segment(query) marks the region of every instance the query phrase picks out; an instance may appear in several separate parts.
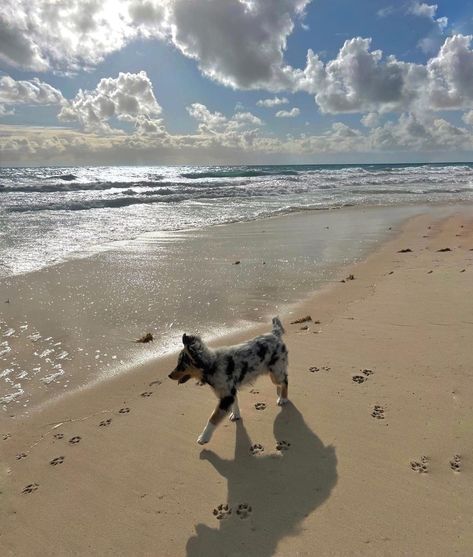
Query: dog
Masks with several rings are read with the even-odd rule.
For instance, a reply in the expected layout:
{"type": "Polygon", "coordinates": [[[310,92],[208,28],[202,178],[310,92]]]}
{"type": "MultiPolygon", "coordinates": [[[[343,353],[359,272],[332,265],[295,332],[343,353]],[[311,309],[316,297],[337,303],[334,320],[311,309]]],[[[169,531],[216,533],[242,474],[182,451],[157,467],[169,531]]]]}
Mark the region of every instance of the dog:
{"type": "Polygon", "coordinates": [[[272,322],[272,332],[255,338],[242,344],[211,350],[199,336],[183,335],[182,340],[184,347],[179,354],[176,368],[167,376],[181,385],[192,378],[210,386],[220,401],[197,440],[202,445],[209,442],[215,429],[231,409],[230,419],[234,421],[240,419],[240,413],[237,397],[237,390],[242,386],[253,381],[260,375],[268,373],[272,381],[277,387],[277,404],[283,406],[288,400],[288,351],[281,337],[285,331],[278,317],[273,317],[272,322]]]}

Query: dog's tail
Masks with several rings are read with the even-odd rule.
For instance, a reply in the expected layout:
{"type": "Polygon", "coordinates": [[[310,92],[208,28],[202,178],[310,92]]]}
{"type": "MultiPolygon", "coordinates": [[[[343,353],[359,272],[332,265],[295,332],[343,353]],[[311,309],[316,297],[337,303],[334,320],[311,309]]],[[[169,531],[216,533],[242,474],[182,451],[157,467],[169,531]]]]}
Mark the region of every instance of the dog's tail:
{"type": "Polygon", "coordinates": [[[272,320],[272,333],[278,337],[282,336],[285,332],[285,330],[279,318],[280,317],[274,317],[272,320]]]}

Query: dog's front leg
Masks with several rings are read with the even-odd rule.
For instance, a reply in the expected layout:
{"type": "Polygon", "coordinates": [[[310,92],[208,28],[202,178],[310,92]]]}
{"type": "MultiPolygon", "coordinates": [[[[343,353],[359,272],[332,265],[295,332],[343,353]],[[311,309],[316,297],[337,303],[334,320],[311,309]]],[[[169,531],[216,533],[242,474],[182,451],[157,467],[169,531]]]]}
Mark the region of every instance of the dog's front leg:
{"type": "Polygon", "coordinates": [[[235,398],[232,396],[226,396],[220,400],[216,408],[210,417],[204,429],[199,437],[198,436],[197,442],[202,445],[209,442],[215,429],[225,416],[234,402],[235,398]]]}
{"type": "Polygon", "coordinates": [[[232,421],[236,421],[240,419],[241,417],[238,402],[237,396],[236,395],[232,406],[232,411],[230,415],[230,420],[232,421]]]}

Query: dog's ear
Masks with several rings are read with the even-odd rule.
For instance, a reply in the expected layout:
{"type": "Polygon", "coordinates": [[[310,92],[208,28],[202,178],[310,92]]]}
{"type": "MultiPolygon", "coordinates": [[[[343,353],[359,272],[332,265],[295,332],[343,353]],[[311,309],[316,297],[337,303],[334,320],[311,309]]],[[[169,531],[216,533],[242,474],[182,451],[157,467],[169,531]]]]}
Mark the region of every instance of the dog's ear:
{"type": "Polygon", "coordinates": [[[188,335],[184,333],[182,339],[184,346],[188,347],[196,341],[196,336],[192,335],[188,335]]]}
{"type": "Polygon", "coordinates": [[[189,355],[196,366],[201,368],[205,367],[205,365],[202,356],[203,349],[203,345],[202,341],[199,336],[192,335],[188,335],[184,334],[182,340],[186,351],[189,355]]]}

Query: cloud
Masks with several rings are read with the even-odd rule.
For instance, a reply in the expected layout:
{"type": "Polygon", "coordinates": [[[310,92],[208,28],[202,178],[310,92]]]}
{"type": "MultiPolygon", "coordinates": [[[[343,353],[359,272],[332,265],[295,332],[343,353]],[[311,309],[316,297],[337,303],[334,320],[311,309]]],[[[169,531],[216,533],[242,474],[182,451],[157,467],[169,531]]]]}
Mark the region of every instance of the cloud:
{"type": "Polygon", "coordinates": [[[8,1],[0,7],[0,60],[10,66],[41,71],[47,70],[49,66],[47,61],[43,55],[39,46],[30,39],[26,14],[22,11],[20,6],[17,12],[16,7],[8,1]]]}
{"type": "Polygon", "coordinates": [[[139,36],[164,36],[166,2],[118,0],[65,0],[51,2],[50,0],[3,0],[0,6],[0,59],[12,66],[35,71],[57,70],[70,71],[92,67],[99,63],[109,54],[122,48],[132,40],[139,36]]]}
{"type": "Polygon", "coordinates": [[[438,8],[437,4],[429,5],[425,3],[421,3],[415,0],[408,8],[408,13],[422,17],[425,17],[430,19],[434,19],[438,8]]]}
{"type": "Polygon", "coordinates": [[[434,118],[430,116],[421,116],[413,114],[402,114],[397,122],[388,122],[382,127],[376,128],[370,133],[369,140],[372,147],[378,150],[428,151],[440,151],[471,150],[473,146],[473,136],[466,129],[457,127],[442,118],[434,118]]]}
{"type": "Polygon", "coordinates": [[[354,129],[342,122],[336,122],[326,131],[311,135],[304,133],[279,139],[273,135],[264,135],[248,123],[242,126],[235,114],[228,118],[218,113],[212,113],[205,105],[194,104],[188,109],[204,127],[200,127],[195,134],[173,135],[165,131],[161,134],[143,134],[136,131],[130,134],[118,133],[112,130],[107,134],[64,129],[44,128],[27,128],[23,126],[0,126],[0,160],[5,164],[152,164],[158,158],[164,164],[220,163],[225,164],[267,160],[280,161],[282,157],[309,157],[312,161],[318,155],[362,154],[372,157],[379,153],[441,153],[443,158],[447,153],[473,152],[473,134],[467,129],[455,126],[442,118],[404,113],[398,119],[364,131],[354,129]]]}
{"type": "Polygon", "coordinates": [[[295,73],[296,89],[314,92],[316,102],[323,112],[329,113],[374,111],[379,110],[397,110],[412,96],[412,92],[406,90],[406,82],[417,73],[415,65],[399,62],[392,56],[383,60],[382,51],[378,50],[370,51],[371,39],[358,37],[345,41],[336,58],[324,65],[317,55],[309,50],[306,69],[302,72],[295,73]]]}
{"type": "Polygon", "coordinates": [[[269,108],[280,105],[289,103],[289,100],[285,97],[278,97],[276,96],[272,98],[262,99],[257,101],[257,106],[259,106],[269,108]]]}
{"type": "MultiPolygon", "coordinates": [[[[258,117],[249,112],[236,112],[232,117],[228,118],[219,112],[212,112],[204,105],[200,103],[194,103],[187,108],[188,113],[198,122],[198,134],[191,136],[187,136],[185,140],[187,144],[191,143],[209,148],[223,147],[244,149],[253,144],[255,140],[260,134],[259,128],[264,124],[258,117]]],[[[176,137],[172,139],[175,141],[176,137]]]]}
{"type": "Polygon", "coordinates": [[[240,122],[244,124],[249,124],[259,126],[263,125],[263,123],[261,119],[249,112],[236,112],[236,113],[233,117],[236,122],[240,122]]]}
{"type": "Polygon", "coordinates": [[[380,9],[376,12],[378,17],[382,18],[387,17],[393,14],[396,10],[394,6],[387,6],[387,7],[380,9]]]}
{"type": "Polygon", "coordinates": [[[377,126],[379,121],[379,114],[375,112],[371,112],[366,114],[361,118],[361,121],[362,125],[368,128],[373,128],[377,126]]]}
{"type": "Polygon", "coordinates": [[[315,94],[315,101],[323,113],[378,112],[409,112],[466,109],[473,107],[473,52],[471,45],[473,37],[458,34],[445,39],[436,56],[432,57],[425,65],[399,61],[393,56],[384,57],[381,50],[371,50],[371,39],[358,37],[345,41],[336,58],[324,64],[316,54],[308,50],[306,69],[293,71],[293,90],[315,94]]]}
{"type": "Polygon", "coordinates": [[[425,53],[428,54],[435,52],[441,43],[444,31],[448,25],[448,17],[436,17],[438,6],[435,4],[431,5],[414,0],[407,8],[407,13],[426,19],[430,20],[433,24],[431,32],[425,37],[421,39],[418,43],[419,48],[425,53]]]}
{"type": "Polygon", "coordinates": [[[20,81],[15,80],[9,76],[0,76],[0,116],[10,115],[14,113],[13,107],[17,105],[49,105],[60,104],[65,101],[62,93],[50,85],[35,78],[29,81],[24,80],[20,81]]]}
{"type": "Polygon", "coordinates": [[[300,109],[296,107],[293,107],[292,109],[288,111],[284,110],[278,111],[275,116],[279,118],[292,118],[297,117],[300,113],[300,109]]]}
{"type": "Polygon", "coordinates": [[[473,110],[469,110],[471,111],[465,113],[462,115],[462,119],[464,123],[470,126],[473,126],[473,110]]]}
{"type": "Polygon", "coordinates": [[[100,63],[109,54],[120,49],[137,37],[160,38],[169,41],[186,56],[196,60],[203,74],[221,83],[236,88],[248,89],[264,87],[274,90],[283,88],[289,84],[288,71],[283,59],[288,36],[292,33],[297,19],[300,23],[305,15],[304,10],[311,0],[197,0],[75,0],[52,2],[48,0],[4,0],[0,6],[0,59],[13,66],[36,71],[56,70],[67,71],[90,68],[100,63]]]}
{"type": "Polygon", "coordinates": [[[437,56],[427,62],[427,71],[428,75],[426,81],[428,101],[428,106],[435,110],[469,108],[473,106],[473,52],[470,47],[473,36],[455,35],[446,39],[437,56]]]}
{"type": "Polygon", "coordinates": [[[120,121],[131,123],[140,131],[144,133],[157,133],[162,131],[162,121],[155,118],[161,114],[161,108],[154,95],[152,84],[145,71],[137,73],[124,73],[120,72],[117,78],[102,78],[94,91],[86,91],[80,90],[74,99],[65,103],[59,115],[59,120],[66,122],[78,122],[84,130],[105,133],[111,132],[110,120],[114,118],[120,121]]]}
{"type": "Polygon", "coordinates": [[[231,87],[245,89],[257,88],[280,89],[288,85],[288,78],[285,73],[283,59],[287,38],[293,31],[295,18],[301,17],[309,0],[253,0],[252,2],[239,0],[174,0],[169,6],[169,19],[172,31],[172,42],[183,54],[198,61],[199,68],[208,77],[231,87]]]}

